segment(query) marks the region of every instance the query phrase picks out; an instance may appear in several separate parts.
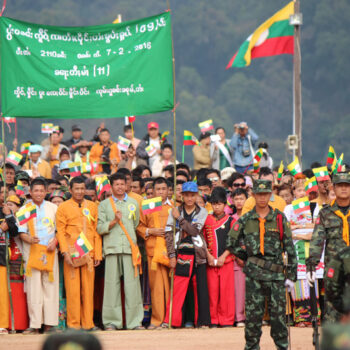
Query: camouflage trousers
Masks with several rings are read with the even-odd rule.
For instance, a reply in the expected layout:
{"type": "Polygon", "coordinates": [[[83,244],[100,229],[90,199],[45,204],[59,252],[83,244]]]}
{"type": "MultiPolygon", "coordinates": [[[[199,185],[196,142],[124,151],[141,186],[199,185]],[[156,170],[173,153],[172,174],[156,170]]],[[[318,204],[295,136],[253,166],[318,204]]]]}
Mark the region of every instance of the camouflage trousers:
{"type": "Polygon", "coordinates": [[[261,346],[259,346],[262,330],[261,331],[263,317],[265,309],[265,296],[268,300],[268,307],[271,323],[271,329],[270,333],[276,345],[277,349],[287,349],[288,345],[288,332],[285,320],[286,310],[286,296],[284,284],[284,281],[264,281],[255,279],[249,276],[246,276],[246,292],[245,307],[246,315],[245,338],[246,341],[245,350],[259,350],[261,346]]]}
{"type": "Polygon", "coordinates": [[[325,295],[325,299],[324,301],[325,307],[325,311],[324,316],[322,322],[322,324],[331,323],[336,323],[340,321],[342,315],[334,308],[331,302],[327,300],[327,295],[325,295]]]}

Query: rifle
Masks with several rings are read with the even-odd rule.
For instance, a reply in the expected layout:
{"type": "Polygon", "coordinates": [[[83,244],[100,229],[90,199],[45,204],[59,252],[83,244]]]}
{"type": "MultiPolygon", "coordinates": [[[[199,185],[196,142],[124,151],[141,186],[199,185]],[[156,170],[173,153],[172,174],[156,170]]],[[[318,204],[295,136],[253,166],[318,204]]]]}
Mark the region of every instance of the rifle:
{"type": "MultiPolygon", "coordinates": [[[[291,342],[290,323],[290,298],[288,288],[285,288],[286,292],[287,311],[287,317],[288,335],[288,346],[290,350],[292,349],[291,346],[291,342]]],[[[284,264],[285,266],[284,271],[285,279],[287,279],[287,275],[288,259],[288,254],[286,251],[284,254],[284,264]]]]}
{"type": "Polygon", "coordinates": [[[313,285],[310,289],[310,305],[312,318],[313,336],[313,344],[315,348],[315,350],[320,350],[319,339],[318,320],[318,311],[316,293],[315,289],[315,285],[313,285]]]}

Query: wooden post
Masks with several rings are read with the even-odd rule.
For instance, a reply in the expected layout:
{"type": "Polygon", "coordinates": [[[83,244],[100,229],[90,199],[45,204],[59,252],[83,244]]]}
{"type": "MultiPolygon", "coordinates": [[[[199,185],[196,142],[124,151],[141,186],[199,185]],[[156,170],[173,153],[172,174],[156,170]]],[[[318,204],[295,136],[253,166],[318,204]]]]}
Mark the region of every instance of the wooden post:
{"type": "MultiPolygon", "coordinates": [[[[176,95],[175,72],[175,60],[174,51],[173,32],[171,27],[172,50],[172,55],[173,77],[173,101],[174,105],[173,114],[173,128],[174,128],[173,132],[174,137],[173,141],[174,159],[174,207],[176,207],[176,187],[177,183],[176,170],[176,159],[177,155],[176,144],[176,95]]],[[[174,279],[174,271],[172,268],[171,273],[170,299],[169,314],[169,330],[172,324],[173,304],[174,279]]],[[[176,224],[176,220],[174,220],[173,231],[173,241],[175,246],[176,224]]],[[[170,0],[167,0],[167,8],[170,13],[170,0]]]]}
{"type": "MultiPolygon", "coordinates": [[[[300,164],[302,164],[302,108],[301,85],[301,59],[300,36],[300,24],[294,24],[294,49],[293,62],[294,72],[293,85],[294,89],[293,98],[294,102],[293,115],[293,133],[298,136],[298,146],[297,150],[293,152],[293,156],[297,155],[299,159],[300,164]]],[[[294,13],[298,14],[300,10],[300,0],[294,0],[294,13]]]]}

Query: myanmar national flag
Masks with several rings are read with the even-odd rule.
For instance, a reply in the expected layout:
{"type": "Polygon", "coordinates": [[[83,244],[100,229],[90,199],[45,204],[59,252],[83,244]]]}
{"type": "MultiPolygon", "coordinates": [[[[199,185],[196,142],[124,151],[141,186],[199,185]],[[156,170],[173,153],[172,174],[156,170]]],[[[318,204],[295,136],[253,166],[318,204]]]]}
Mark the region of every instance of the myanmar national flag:
{"type": "Polygon", "coordinates": [[[200,123],[198,125],[202,133],[205,133],[206,132],[214,129],[213,122],[211,119],[209,120],[207,120],[200,123]]]}
{"type": "Polygon", "coordinates": [[[22,155],[16,152],[12,151],[10,151],[5,161],[6,163],[10,163],[16,166],[17,166],[22,159],[23,157],[22,155]]]}
{"type": "Polygon", "coordinates": [[[126,152],[128,149],[131,143],[132,142],[128,139],[121,136],[119,136],[118,141],[118,149],[119,147],[120,151],[122,151],[126,152]]]}
{"type": "Polygon", "coordinates": [[[162,198],[160,197],[157,197],[153,198],[145,200],[142,201],[142,211],[144,215],[150,214],[154,212],[160,211],[162,206],[162,198]]]}
{"type": "Polygon", "coordinates": [[[299,214],[305,211],[310,211],[310,204],[309,200],[307,196],[304,197],[299,199],[298,199],[292,202],[293,209],[296,214],[299,214]]]}
{"type": "Polygon", "coordinates": [[[76,177],[81,175],[81,163],[79,162],[72,162],[68,164],[69,169],[71,177],[76,177]]]}
{"type": "Polygon", "coordinates": [[[24,195],[24,187],[20,179],[19,181],[18,179],[17,184],[15,188],[16,192],[16,195],[20,196],[24,195]]]}
{"type": "Polygon", "coordinates": [[[293,162],[288,165],[287,167],[290,172],[294,178],[295,177],[297,176],[297,175],[302,173],[302,172],[298,157],[296,156],[293,162]]]}
{"type": "Polygon", "coordinates": [[[322,167],[312,169],[313,172],[315,176],[317,181],[326,181],[330,179],[328,171],[326,166],[322,167]]]}
{"type": "Polygon", "coordinates": [[[256,153],[254,159],[258,162],[260,163],[260,161],[263,155],[263,150],[261,147],[256,153]]]}
{"type": "Polygon", "coordinates": [[[29,148],[31,144],[29,143],[23,143],[21,146],[20,154],[21,153],[23,155],[27,155],[29,152],[29,148]]]}
{"type": "Polygon", "coordinates": [[[184,138],[183,145],[186,146],[191,145],[195,145],[199,144],[199,143],[197,139],[190,131],[186,130],[184,130],[184,138]]]}
{"type": "Polygon", "coordinates": [[[337,161],[334,167],[333,174],[336,174],[342,171],[343,157],[343,152],[337,161]]]}
{"type": "Polygon", "coordinates": [[[89,163],[87,162],[85,162],[81,164],[81,172],[84,173],[96,173],[98,168],[98,164],[97,162],[93,162],[89,163]]]}
{"type": "Polygon", "coordinates": [[[255,173],[259,173],[260,167],[260,161],[261,160],[257,161],[256,160],[254,157],[253,164],[253,172],[255,173]]]}
{"type": "Polygon", "coordinates": [[[93,248],[89,241],[83,232],[81,232],[81,233],[74,244],[74,246],[79,256],[74,255],[73,258],[76,258],[81,257],[90,252],[93,248]]]}
{"type": "Polygon", "coordinates": [[[33,218],[35,218],[37,215],[36,211],[36,207],[33,203],[33,205],[27,206],[22,209],[16,213],[16,218],[17,216],[20,225],[23,225],[33,218]]]}
{"type": "Polygon", "coordinates": [[[262,57],[284,54],[294,54],[294,26],[289,24],[289,17],[294,14],[294,2],[292,1],[282,9],[276,13],[250,35],[231,59],[226,68],[227,69],[231,67],[245,67],[250,65],[252,59],[262,57]]]}
{"type": "Polygon", "coordinates": [[[145,149],[147,153],[148,156],[151,157],[155,155],[157,151],[157,149],[155,145],[153,144],[149,144],[151,145],[148,145],[145,149]]]}
{"type": "Polygon", "coordinates": [[[165,142],[167,137],[170,133],[170,131],[166,131],[162,133],[161,138],[161,143],[164,143],[165,142]]]}
{"type": "Polygon", "coordinates": [[[283,175],[284,167],[283,161],[281,161],[278,171],[277,178],[278,181],[281,181],[283,175]]]}
{"type": "Polygon", "coordinates": [[[98,177],[95,179],[96,185],[96,190],[98,199],[100,199],[101,196],[103,192],[109,191],[111,188],[109,181],[106,175],[102,177],[98,177]]]}
{"type": "Polygon", "coordinates": [[[42,123],[41,126],[41,133],[52,133],[52,132],[54,125],[51,123],[42,123]]]}
{"type": "Polygon", "coordinates": [[[308,195],[311,192],[316,192],[318,191],[318,187],[316,178],[315,176],[309,179],[306,179],[305,184],[305,190],[308,195]]]}
{"type": "Polygon", "coordinates": [[[334,148],[331,146],[329,146],[329,150],[328,152],[326,165],[328,166],[328,165],[332,166],[334,162],[336,156],[335,153],[334,148]]]}

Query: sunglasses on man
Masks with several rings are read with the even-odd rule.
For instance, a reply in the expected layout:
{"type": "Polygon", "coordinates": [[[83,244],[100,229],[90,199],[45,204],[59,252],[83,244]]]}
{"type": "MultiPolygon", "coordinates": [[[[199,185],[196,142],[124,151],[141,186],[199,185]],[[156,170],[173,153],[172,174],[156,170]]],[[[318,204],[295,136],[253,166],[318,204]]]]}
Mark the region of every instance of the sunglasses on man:
{"type": "Polygon", "coordinates": [[[246,185],[246,183],[244,182],[242,183],[233,183],[233,186],[239,188],[237,187],[241,187],[244,188],[246,185]]]}

